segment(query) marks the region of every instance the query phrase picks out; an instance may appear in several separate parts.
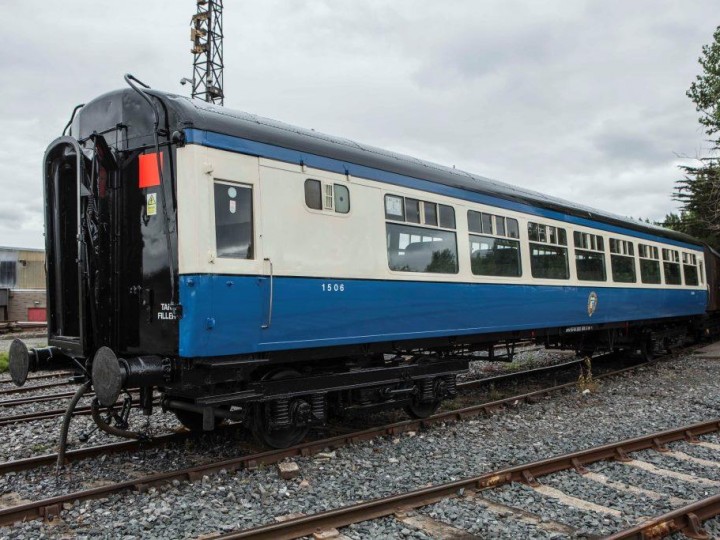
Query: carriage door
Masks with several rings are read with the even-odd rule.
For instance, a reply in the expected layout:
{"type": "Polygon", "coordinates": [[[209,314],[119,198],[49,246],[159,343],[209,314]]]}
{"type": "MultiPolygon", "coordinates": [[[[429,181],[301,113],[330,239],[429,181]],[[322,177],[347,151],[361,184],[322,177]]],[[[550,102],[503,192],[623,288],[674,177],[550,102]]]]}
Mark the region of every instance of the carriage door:
{"type": "Polygon", "coordinates": [[[102,136],[92,135],[83,149],[73,137],[61,137],[51,144],[45,154],[44,171],[48,310],[48,332],[49,344],[63,347],[80,355],[87,353],[93,345],[109,343],[110,335],[106,317],[100,316],[107,306],[103,303],[109,296],[109,290],[114,282],[111,269],[113,236],[109,233],[112,217],[108,194],[110,179],[117,167],[113,154],[102,136]]]}
{"type": "Polygon", "coordinates": [[[79,254],[80,218],[79,204],[85,171],[85,159],[77,141],[70,137],[61,137],[46,150],[44,165],[45,213],[47,270],[48,334],[50,345],[60,345],[82,354],[84,346],[83,314],[84,310],[82,274],[79,254]]]}

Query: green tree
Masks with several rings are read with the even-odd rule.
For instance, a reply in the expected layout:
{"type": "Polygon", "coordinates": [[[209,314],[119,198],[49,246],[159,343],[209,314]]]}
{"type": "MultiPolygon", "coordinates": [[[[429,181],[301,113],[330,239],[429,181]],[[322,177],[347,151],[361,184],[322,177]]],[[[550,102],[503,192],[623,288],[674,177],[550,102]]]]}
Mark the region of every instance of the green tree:
{"type": "MultiPolygon", "coordinates": [[[[702,158],[698,166],[681,166],[685,177],[676,183],[674,199],[681,203],[683,209],[679,215],[673,214],[666,216],[664,226],[689,234],[705,241],[715,248],[720,250],[720,161],[717,156],[702,158]]],[[[699,62],[702,72],[691,85],[686,94],[693,102],[699,115],[698,120],[713,144],[713,152],[716,153],[720,144],[720,26],[713,33],[713,43],[703,46],[699,62]]]]}
{"type": "MultiPolygon", "coordinates": [[[[704,127],[707,134],[712,137],[720,131],[720,26],[714,31],[713,42],[709,45],[703,45],[702,54],[698,60],[704,72],[697,76],[687,92],[687,96],[693,101],[700,115],[698,120],[704,127]]],[[[714,140],[717,147],[717,139],[714,140]]]]}

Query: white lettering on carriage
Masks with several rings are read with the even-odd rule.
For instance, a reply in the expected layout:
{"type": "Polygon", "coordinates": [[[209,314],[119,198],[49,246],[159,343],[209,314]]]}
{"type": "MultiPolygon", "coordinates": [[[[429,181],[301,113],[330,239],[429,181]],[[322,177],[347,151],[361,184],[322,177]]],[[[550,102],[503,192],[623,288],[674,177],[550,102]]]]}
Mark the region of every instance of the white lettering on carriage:
{"type": "Polygon", "coordinates": [[[176,320],[177,318],[174,304],[167,304],[161,303],[161,311],[158,312],[157,316],[158,320],[176,320]]]}
{"type": "Polygon", "coordinates": [[[344,292],[345,290],[345,284],[343,283],[323,283],[322,286],[322,290],[325,292],[344,292]]]}

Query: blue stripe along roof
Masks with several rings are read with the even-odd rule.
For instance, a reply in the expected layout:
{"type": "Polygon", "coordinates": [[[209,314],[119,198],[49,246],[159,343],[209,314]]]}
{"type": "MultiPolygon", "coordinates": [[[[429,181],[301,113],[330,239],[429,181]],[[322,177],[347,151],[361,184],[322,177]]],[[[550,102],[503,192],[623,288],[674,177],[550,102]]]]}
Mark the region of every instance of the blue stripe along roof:
{"type": "Polygon", "coordinates": [[[673,245],[687,249],[698,249],[701,245],[694,245],[667,238],[563,213],[445,185],[430,181],[347,162],[238,137],[197,129],[185,129],[187,143],[199,145],[296,164],[303,164],[309,167],[353,176],[438,194],[556,220],[647,240],[673,245]]]}

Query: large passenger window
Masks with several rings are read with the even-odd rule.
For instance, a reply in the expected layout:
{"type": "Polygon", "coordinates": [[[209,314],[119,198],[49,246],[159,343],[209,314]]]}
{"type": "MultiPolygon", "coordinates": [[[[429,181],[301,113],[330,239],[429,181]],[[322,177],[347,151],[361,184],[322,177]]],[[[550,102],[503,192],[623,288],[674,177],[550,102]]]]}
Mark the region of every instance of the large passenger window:
{"type": "Polygon", "coordinates": [[[604,241],[602,236],[576,231],[574,233],[575,256],[577,276],[579,280],[588,281],[606,281],[607,278],[606,273],[604,247],[604,241]]]}
{"type": "Polygon", "coordinates": [[[658,247],[640,244],[638,246],[640,261],[641,282],[647,284],[661,284],[661,278],[658,247]]]}
{"type": "Polygon", "coordinates": [[[680,266],[679,252],[671,249],[663,248],[662,250],[663,266],[665,277],[665,283],[669,285],[682,285],[682,280],[680,266]]]}
{"type": "Polygon", "coordinates": [[[555,279],[569,279],[568,251],[567,247],[567,237],[566,230],[552,226],[528,222],[528,233],[530,242],[531,268],[532,276],[536,278],[555,279]]]}
{"type": "Polygon", "coordinates": [[[254,258],[253,243],[252,187],[244,185],[214,181],[214,196],[216,247],[217,258],[250,259],[254,258]]]}
{"type": "Polygon", "coordinates": [[[456,236],[454,232],[437,229],[432,229],[386,222],[387,232],[387,245],[389,266],[391,270],[400,271],[437,273],[458,273],[456,236]]]}
{"type": "Polygon", "coordinates": [[[636,282],[636,276],[634,250],[634,244],[629,241],[610,238],[611,265],[612,277],[614,282],[628,283],[632,283],[636,282]]]}
{"type": "Polygon", "coordinates": [[[520,242],[511,238],[518,238],[518,223],[516,219],[473,211],[468,211],[468,227],[470,232],[483,234],[470,234],[469,238],[470,242],[471,268],[473,274],[487,276],[519,277],[522,273],[521,267],[520,242]]]}
{"type": "Polygon", "coordinates": [[[426,227],[386,222],[388,259],[389,269],[397,271],[439,273],[458,273],[457,241],[455,232],[437,228],[438,226],[449,229],[455,229],[454,209],[449,206],[407,197],[392,195],[385,195],[385,215],[387,220],[420,224],[426,227]]]}
{"type": "Polygon", "coordinates": [[[484,236],[470,235],[471,257],[471,265],[472,273],[476,275],[491,276],[519,277],[521,273],[521,267],[520,246],[518,241],[484,236]]]}
{"type": "Polygon", "coordinates": [[[683,270],[685,285],[691,286],[695,286],[699,285],[697,263],[697,259],[695,254],[693,254],[682,252],[683,270]]]}

